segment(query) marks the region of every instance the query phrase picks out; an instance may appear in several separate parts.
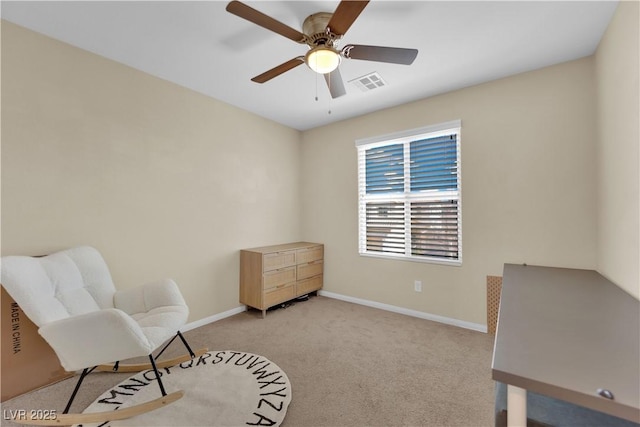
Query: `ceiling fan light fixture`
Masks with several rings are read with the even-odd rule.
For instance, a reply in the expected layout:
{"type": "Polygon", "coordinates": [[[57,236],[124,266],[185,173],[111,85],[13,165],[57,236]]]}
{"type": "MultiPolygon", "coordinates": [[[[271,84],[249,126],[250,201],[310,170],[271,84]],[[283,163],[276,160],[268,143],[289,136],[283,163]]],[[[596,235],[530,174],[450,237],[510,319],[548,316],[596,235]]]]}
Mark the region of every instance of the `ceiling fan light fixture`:
{"type": "Polygon", "coordinates": [[[340,53],[336,49],[325,46],[318,46],[309,50],[305,56],[305,62],[314,72],[321,74],[326,74],[335,70],[340,63],[341,59],[340,53]]]}

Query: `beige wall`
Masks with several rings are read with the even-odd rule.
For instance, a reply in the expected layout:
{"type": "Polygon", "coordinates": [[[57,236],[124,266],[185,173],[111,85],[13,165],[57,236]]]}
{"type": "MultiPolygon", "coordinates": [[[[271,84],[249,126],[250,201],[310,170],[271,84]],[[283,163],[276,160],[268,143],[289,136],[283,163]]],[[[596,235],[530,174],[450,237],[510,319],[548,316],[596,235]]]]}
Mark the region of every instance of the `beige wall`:
{"type": "Polygon", "coordinates": [[[325,290],[479,324],[486,323],[486,275],[501,275],[504,262],[584,268],[596,268],[595,132],[595,87],[593,57],[563,64],[438,96],[308,131],[303,134],[302,161],[304,238],[324,242],[326,246],[325,290]],[[462,214],[463,266],[457,267],[362,257],[358,256],[357,181],[355,140],[447,121],[462,119],[462,214]],[[423,280],[423,293],[413,292],[414,279],[423,280]]]}
{"type": "Polygon", "coordinates": [[[598,108],[597,116],[598,124],[597,164],[598,228],[598,270],[635,297],[640,299],[640,213],[639,209],[640,189],[639,185],[640,151],[639,70],[640,54],[640,8],[638,1],[620,3],[595,55],[598,108]]]}
{"type": "Polygon", "coordinates": [[[191,309],[191,321],[238,307],[239,248],[300,239],[298,166],[300,133],[183,88],[2,21],[2,254],[41,254],[84,243],[97,247],[105,256],[117,286],[123,288],[165,277],[173,277],[180,285],[191,309]]]}
{"type": "Polygon", "coordinates": [[[238,307],[238,252],[239,248],[303,239],[326,243],[325,290],[479,324],[485,324],[485,275],[501,275],[503,262],[596,268],[636,296],[638,279],[638,68],[637,45],[627,39],[637,33],[637,4],[621,6],[595,56],[438,96],[301,133],[156,78],[20,28],[2,21],[2,254],[40,254],[78,244],[93,244],[104,253],[118,287],[123,288],[160,277],[174,277],[180,284],[192,309],[191,321],[238,307]],[[463,267],[456,267],[359,257],[357,247],[357,189],[355,140],[455,119],[462,119],[462,180],[463,267]],[[413,280],[423,280],[423,293],[413,292],[413,280]],[[617,134],[615,151],[610,148],[610,132],[617,134]],[[626,230],[634,230],[636,239],[625,234],[626,230]]]}

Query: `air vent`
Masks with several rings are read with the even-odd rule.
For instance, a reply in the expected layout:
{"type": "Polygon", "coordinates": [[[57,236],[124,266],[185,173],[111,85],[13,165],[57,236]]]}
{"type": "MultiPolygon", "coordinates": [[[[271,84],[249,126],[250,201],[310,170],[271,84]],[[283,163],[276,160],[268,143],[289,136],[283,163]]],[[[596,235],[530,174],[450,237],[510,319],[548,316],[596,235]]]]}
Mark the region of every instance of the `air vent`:
{"type": "Polygon", "coordinates": [[[365,92],[381,87],[386,86],[386,82],[382,78],[377,72],[374,72],[349,81],[351,83],[358,87],[361,90],[365,92]]]}

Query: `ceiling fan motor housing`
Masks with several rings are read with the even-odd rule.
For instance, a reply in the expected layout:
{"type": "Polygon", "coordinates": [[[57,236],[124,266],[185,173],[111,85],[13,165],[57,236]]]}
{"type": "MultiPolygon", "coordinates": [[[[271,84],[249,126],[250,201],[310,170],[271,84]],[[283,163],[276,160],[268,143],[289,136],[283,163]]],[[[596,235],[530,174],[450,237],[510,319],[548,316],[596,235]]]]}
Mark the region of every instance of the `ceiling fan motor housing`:
{"type": "Polygon", "coordinates": [[[304,20],[302,28],[304,33],[307,37],[307,42],[311,47],[323,45],[331,47],[338,38],[339,37],[327,30],[327,26],[333,14],[326,12],[319,12],[309,16],[304,20]]]}

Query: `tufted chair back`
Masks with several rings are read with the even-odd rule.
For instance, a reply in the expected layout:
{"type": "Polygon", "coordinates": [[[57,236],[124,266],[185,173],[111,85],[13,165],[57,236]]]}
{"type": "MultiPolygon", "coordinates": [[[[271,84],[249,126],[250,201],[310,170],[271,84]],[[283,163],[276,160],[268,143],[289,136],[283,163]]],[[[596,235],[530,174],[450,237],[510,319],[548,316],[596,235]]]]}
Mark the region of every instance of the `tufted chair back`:
{"type": "Polygon", "coordinates": [[[107,266],[100,253],[94,248],[85,246],[66,250],[43,257],[35,257],[11,256],[2,258],[1,273],[1,283],[31,320],[40,327],[48,323],[65,318],[103,309],[114,307],[115,288],[107,266]]]}

